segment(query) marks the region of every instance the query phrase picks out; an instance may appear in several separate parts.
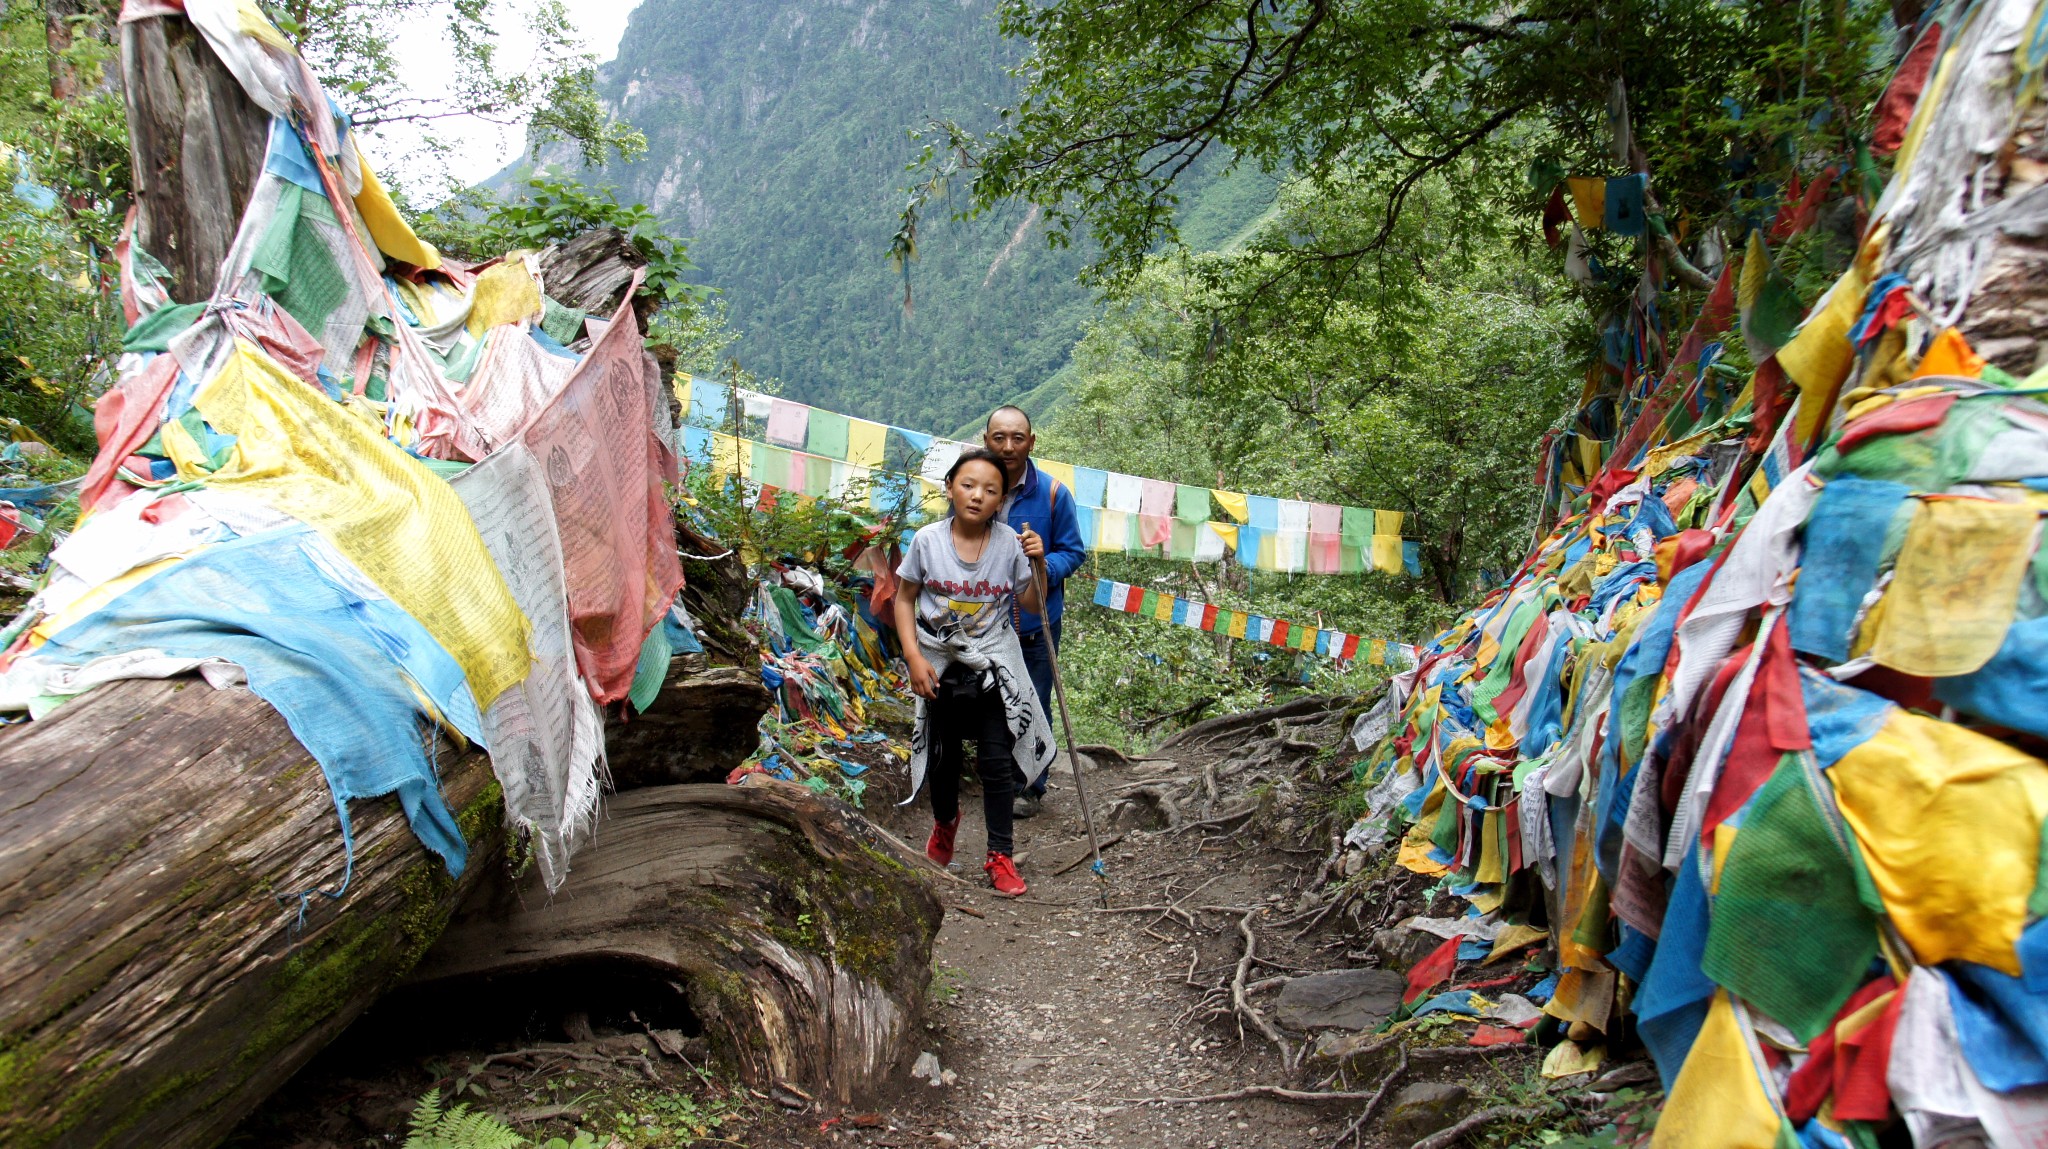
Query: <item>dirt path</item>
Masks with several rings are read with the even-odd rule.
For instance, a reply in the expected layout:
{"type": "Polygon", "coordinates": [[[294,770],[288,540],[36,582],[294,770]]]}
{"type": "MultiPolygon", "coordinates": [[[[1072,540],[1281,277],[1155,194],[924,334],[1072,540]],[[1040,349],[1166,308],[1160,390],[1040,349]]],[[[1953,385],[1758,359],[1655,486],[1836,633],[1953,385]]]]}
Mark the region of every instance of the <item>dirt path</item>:
{"type": "MultiPolygon", "coordinates": [[[[1311,763],[1298,755],[1278,763],[1233,734],[1204,753],[1172,751],[1179,762],[1107,765],[1086,775],[1097,817],[1108,817],[1119,797],[1148,785],[1176,802],[1177,830],[1105,824],[1107,887],[1089,872],[1085,834],[1064,756],[1042,815],[1017,824],[1018,851],[1031,892],[1021,900],[996,898],[978,868],[985,841],[976,792],[968,793],[954,877],[941,888],[947,911],[937,942],[924,1042],[942,1070],[937,1086],[903,1075],[899,1089],[864,1111],[835,1113],[693,1073],[668,1058],[619,1057],[619,1065],[478,1069],[487,1053],[537,1039],[561,1040],[537,1014],[516,1041],[371,1056],[374,1039],[336,1047],[245,1128],[237,1149],[323,1149],[387,1143],[428,1084],[450,1085],[536,1139],[594,1131],[590,1149],[661,1149],[682,1145],[939,1147],[1197,1149],[1331,1149],[1364,1106],[1356,1097],[1302,1105],[1255,1098],[1196,1104],[1165,1102],[1261,1084],[1331,1088],[1329,1062],[1311,1062],[1309,1073],[1288,1073],[1273,1042],[1231,1012],[1228,990],[1246,954],[1241,922],[1256,935],[1255,960],[1245,965],[1246,997],[1270,1017],[1281,975],[1378,964],[1371,932],[1391,915],[1427,910],[1430,898],[1406,877],[1338,905],[1361,916],[1336,915],[1302,936],[1325,902],[1301,896],[1322,869],[1325,849],[1309,849],[1319,801],[1311,763]],[[1228,817],[1258,802],[1256,818],[1228,817]]],[[[1529,1097],[1536,1062],[1533,1049],[1462,1049],[1464,1033],[1437,1030],[1439,1060],[1413,1066],[1399,1084],[1462,1079],[1476,1088],[1457,1111],[1529,1097]]],[[[872,804],[868,814],[918,848],[930,826],[928,807],[872,804]]],[[[1405,1148],[1452,1117],[1416,1129],[1379,1113],[1358,1145],[1405,1148]]],[[[1495,986],[1511,966],[1469,970],[1456,983],[1495,986]]],[[[599,1042],[642,1041],[619,1017],[599,1042]]],[[[1336,1087],[1371,1091],[1384,1065],[1336,1087]]]]}
{"type": "MultiPolygon", "coordinates": [[[[1109,911],[1086,861],[1087,841],[1064,755],[1042,814],[1017,824],[1018,849],[1031,892],[1019,901],[995,897],[978,871],[983,839],[976,799],[970,794],[952,881],[943,892],[949,910],[937,941],[929,1049],[950,1078],[942,1085],[912,1084],[865,1129],[845,1120],[804,1131],[807,1144],[946,1145],[1017,1149],[1117,1146],[1270,1149],[1328,1145],[1342,1124],[1338,1107],[1296,1106],[1260,1099],[1196,1105],[1146,1104],[1142,1099],[1194,1096],[1285,1079],[1276,1048],[1249,1027],[1241,1041],[1233,1018],[1200,1016],[1204,993],[1186,983],[1213,984],[1231,975],[1244,949],[1237,923],[1247,909],[1276,906],[1319,860],[1194,827],[1179,834],[1102,828],[1103,837],[1122,836],[1105,851],[1109,911]],[[1166,904],[1169,898],[1196,915],[1201,934],[1132,907],[1166,904]]],[[[1274,965],[1306,968],[1315,957],[1265,925],[1271,911],[1255,916],[1261,938],[1251,980],[1273,975],[1274,965]]],[[[1101,769],[1086,776],[1099,815],[1135,777],[1125,770],[1101,769]]],[[[906,839],[921,844],[930,816],[919,809],[889,812],[885,820],[906,839]]]]}

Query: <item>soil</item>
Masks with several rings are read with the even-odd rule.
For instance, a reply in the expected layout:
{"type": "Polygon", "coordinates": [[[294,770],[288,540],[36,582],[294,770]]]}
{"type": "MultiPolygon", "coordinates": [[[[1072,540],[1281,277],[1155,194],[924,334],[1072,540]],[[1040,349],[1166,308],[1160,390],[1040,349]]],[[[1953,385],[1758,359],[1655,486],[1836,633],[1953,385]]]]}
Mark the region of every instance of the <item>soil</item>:
{"type": "MultiPolygon", "coordinates": [[[[1103,824],[1105,881],[1093,875],[1073,783],[1062,756],[1042,814],[1016,824],[1020,867],[1031,889],[1018,900],[996,897],[978,868],[984,842],[978,795],[970,791],[936,951],[924,1047],[944,1074],[937,1086],[903,1073],[901,1090],[857,1112],[824,1112],[798,1097],[747,1090],[694,1067],[701,1042],[683,1051],[689,1062],[660,1054],[655,1039],[688,1038],[688,1019],[646,1017],[617,1003],[555,1021],[539,1006],[520,1024],[433,1043],[417,1041],[417,1003],[395,1024],[384,1004],[245,1125],[233,1145],[305,1149],[402,1142],[405,1114],[430,1085],[459,1090],[473,1106],[508,1118],[535,1140],[587,1131],[596,1146],[731,1144],[755,1146],[978,1146],[1001,1149],[1125,1146],[1165,1149],[1328,1149],[1363,1107],[1363,1101],[1299,1104],[1256,1098],[1191,1105],[1169,1101],[1261,1084],[1370,1091],[1377,1081],[1335,1081],[1327,1062],[1290,1075],[1272,1042],[1231,1014],[1226,989],[1246,948],[1240,920],[1258,936],[1247,984],[1285,974],[1377,964],[1365,941],[1405,897],[1429,901],[1404,874],[1384,880],[1380,899],[1357,898],[1321,922],[1298,899],[1324,865],[1330,842],[1311,795],[1295,793],[1295,776],[1203,800],[1203,762],[1127,763],[1090,770],[1085,778],[1098,817],[1108,817],[1122,790],[1150,781],[1195,782],[1179,831],[1103,824]],[[1254,816],[1203,827],[1198,821],[1257,802],[1254,816]]],[[[1540,1092],[1533,1046],[1510,1046],[1415,1067],[1402,1081],[1462,1079],[1497,1098],[1540,1092]]],[[[930,826],[928,807],[879,807],[870,801],[869,815],[916,846],[930,826]]],[[[1389,1137],[1376,1118],[1359,1145],[1407,1145],[1417,1136],[1389,1137]]],[[[1250,998],[1271,1014],[1271,985],[1250,998]]],[[[1145,809],[1126,804],[1116,816],[1127,822],[1145,809]]]]}

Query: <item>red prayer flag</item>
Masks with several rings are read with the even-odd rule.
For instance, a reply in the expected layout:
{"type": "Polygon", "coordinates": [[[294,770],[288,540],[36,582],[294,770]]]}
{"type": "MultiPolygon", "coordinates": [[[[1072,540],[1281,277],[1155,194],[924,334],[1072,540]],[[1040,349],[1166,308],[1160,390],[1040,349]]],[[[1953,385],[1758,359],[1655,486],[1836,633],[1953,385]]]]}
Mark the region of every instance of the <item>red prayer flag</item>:
{"type": "Polygon", "coordinates": [[[1273,629],[1269,640],[1273,645],[1283,646],[1287,645],[1287,637],[1289,626],[1288,621],[1275,619],[1273,623],[1273,629]]]}
{"type": "Polygon", "coordinates": [[[1215,629],[1219,609],[1213,604],[1205,604],[1202,613],[1199,625],[1202,630],[1211,631],[1215,629]]]}
{"type": "Polygon", "coordinates": [[[1464,939],[1461,935],[1449,939],[1415,965],[1408,973],[1407,988],[1403,998],[1404,1004],[1412,1004],[1427,995],[1431,989],[1450,977],[1455,968],[1458,949],[1464,939]]]}

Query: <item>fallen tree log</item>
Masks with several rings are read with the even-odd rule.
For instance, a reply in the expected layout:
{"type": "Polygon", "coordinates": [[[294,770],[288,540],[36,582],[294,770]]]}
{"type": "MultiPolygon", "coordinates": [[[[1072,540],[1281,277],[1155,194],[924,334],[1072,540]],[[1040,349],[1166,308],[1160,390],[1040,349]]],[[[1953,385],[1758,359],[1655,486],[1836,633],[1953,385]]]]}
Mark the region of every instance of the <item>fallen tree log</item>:
{"type": "Polygon", "coordinates": [[[114,682],[72,702],[49,719],[0,732],[0,1143],[12,1147],[127,1145],[169,1148],[212,1145],[417,962],[461,899],[486,872],[504,869],[501,796],[484,754],[441,746],[443,791],[470,844],[470,862],[459,881],[417,842],[395,800],[356,802],[354,871],[344,898],[319,896],[341,884],[347,864],[334,806],[318,767],[273,708],[241,686],[215,690],[196,678],[114,682]]]}
{"type": "Polygon", "coordinates": [[[676,657],[662,689],[646,711],[621,719],[615,711],[606,721],[606,737],[612,782],[619,791],[692,782],[720,782],[759,745],[758,721],[774,702],[755,668],[716,667],[690,674],[684,657],[676,657]]]}
{"type": "Polygon", "coordinates": [[[745,784],[669,786],[635,790],[611,801],[597,839],[580,853],[563,888],[551,902],[533,874],[518,882],[496,878],[466,903],[414,974],[415,991],[431,1001],[458,979],[512,977],[555,969],[568,976],[592,963],[629,963],[681,982],[713,1048],[748,1081],[760,1087],[791,1086],[844,1105],[877,1092],[916,1048],[933,943],[943,909],[920,856],[843,805],[795,784],[754,777],[745,784]]]}

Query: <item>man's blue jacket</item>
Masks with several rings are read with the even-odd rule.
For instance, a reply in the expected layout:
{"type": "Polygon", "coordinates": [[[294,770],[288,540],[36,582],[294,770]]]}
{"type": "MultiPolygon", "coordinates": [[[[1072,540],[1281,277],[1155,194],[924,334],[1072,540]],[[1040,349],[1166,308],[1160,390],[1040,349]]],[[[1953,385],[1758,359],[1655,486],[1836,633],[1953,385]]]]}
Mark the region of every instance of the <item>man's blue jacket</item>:
{"type": "MultiPolygon", "coordinates": [[[[1002,521],[1020,531],[1027,525],[1044,538],[1049,586],[1047,614],[1057,624],[1063,615],[1063,582],[1085,562],[1087,550],[1080,533],[1073,492],[1027,460],[1026,475],[1005,500],[1002,521]]],[[[1019,634],[1035,633],[1043,628],[1043,619],[1037,614],[1019,610],[1019,634]]]]}

